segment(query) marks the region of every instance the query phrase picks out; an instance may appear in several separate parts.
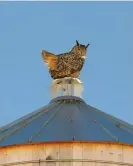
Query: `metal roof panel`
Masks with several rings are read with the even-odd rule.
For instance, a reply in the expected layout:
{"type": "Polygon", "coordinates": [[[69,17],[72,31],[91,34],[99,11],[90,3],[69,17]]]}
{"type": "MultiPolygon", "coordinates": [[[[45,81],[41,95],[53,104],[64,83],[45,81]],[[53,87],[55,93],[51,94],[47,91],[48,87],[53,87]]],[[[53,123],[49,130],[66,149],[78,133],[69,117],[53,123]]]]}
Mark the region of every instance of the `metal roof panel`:
{"type": "Polygon", "coordinates": [[[133,144],[133,126],[121,120],[103,112],[92,107],[87,105],[83,100],[77,97],[69,96],[63,97],[58,97],[50,102],[48,105],[42,108],[11,123],[1,128],[0,129],[0,146],[3,146],[19,144],[35,143],[44,142],[55,142],[84,141],[109,142],[128,144],[133,144]]]}

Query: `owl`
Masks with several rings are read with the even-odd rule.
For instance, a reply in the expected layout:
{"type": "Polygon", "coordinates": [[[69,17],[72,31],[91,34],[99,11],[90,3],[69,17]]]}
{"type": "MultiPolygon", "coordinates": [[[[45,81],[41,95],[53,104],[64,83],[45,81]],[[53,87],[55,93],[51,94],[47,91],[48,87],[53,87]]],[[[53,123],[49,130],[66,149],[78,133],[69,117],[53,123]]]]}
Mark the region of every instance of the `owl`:
{"type": "Polygon", "coordinates": [[[78,77],[80,74],[80,72],[84,64],[86,56],[88,45],[89,47],[89,44],[85,45],[79,44],[79,43],[76,39],[76,44],[70,51],[70,52],[60,54],[56,55],[47,51],[43,50],[42,51],[42,57],[45,63],[48,67],[49,71],[50,74],[53,79],[57,79],[67,77],[78,78],[78,77]]]}

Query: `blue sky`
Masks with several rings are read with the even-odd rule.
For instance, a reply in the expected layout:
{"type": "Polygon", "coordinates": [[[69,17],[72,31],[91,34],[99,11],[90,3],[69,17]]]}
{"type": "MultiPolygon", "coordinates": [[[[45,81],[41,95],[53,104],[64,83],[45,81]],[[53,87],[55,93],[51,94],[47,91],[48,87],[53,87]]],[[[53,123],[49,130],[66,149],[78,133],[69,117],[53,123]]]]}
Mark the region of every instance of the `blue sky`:
{"type": "Polygon", "coordinates": [[[40,54],[41,50],[45,49],[56,54],[67,52],[75,45],[75,40],[78,40],[82,44],[86,44],[90,42],[90,47],[88,50],[86,61],[80,77],[83,81],[85,90],[83,94],[83,98],[88,104],[133,124],[133,2],[0,2],[0,126],[4,125],[37,109],[49,103],[51,96],[49,88],[50,84],[52,81],[47,68],[44,64],[40,54]]]}

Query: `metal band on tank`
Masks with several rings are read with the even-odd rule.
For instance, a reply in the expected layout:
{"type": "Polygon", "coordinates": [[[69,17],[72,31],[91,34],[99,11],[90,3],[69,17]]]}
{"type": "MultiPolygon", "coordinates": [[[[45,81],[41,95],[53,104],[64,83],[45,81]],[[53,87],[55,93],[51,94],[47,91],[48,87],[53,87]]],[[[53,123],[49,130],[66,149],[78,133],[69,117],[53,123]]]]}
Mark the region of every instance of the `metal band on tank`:
{"type": "Polygon", "coordinates": [[[73,96],[60,96],[58,97],[57,97],[51,100],[50,103],[50,104],[54,102],[56,102],[62,100],[70,100],[71,102],[71,100],[75,101],[79,101],[85,103],[85,101],[79,97],[73,96]]]}

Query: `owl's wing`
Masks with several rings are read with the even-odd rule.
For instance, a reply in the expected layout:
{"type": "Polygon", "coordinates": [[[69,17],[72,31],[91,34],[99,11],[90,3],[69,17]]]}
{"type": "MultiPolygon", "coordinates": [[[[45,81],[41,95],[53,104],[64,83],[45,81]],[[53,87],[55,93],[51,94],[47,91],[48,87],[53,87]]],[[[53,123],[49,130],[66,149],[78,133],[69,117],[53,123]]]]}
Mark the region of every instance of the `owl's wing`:
{"type": "Polygon", "coordinates": [[[57,56],[47,51],[44,50],[43,49],[41,54],[43,59],[45,63],[48,67],[49,69],[54,70],[56,67],[57,56]]]}
{"type": "Polygon", "coordinates": [[[82,61],[78,59],[70,61],[68,63],[64,62],[67,67],[74,72],[78,71],[79,69],[80,71],[83,65],[83,61],[82,61]]]}

